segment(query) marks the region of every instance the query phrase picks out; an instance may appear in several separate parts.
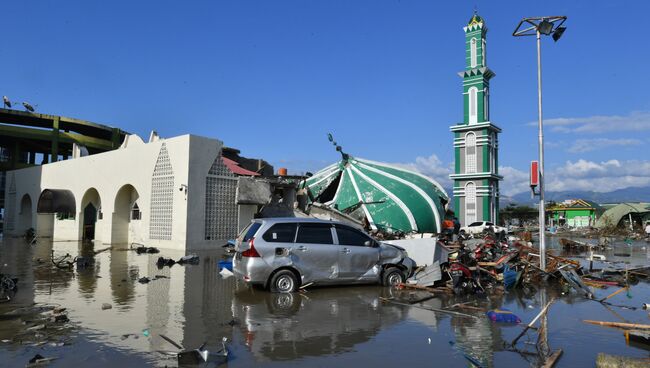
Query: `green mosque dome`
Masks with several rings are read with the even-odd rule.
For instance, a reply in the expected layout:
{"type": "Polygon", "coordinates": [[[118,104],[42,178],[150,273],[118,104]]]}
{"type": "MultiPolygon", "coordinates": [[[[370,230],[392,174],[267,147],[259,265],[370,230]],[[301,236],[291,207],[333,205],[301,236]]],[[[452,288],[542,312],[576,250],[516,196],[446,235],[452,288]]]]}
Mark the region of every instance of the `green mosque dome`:
{"type": "Polygon", "coordinates": [[[446,208],[449,198],[442,186],[431,178],[421,174],[398,166],[357,158],[344,154],[342,160],[323,169],[301,183],[301,187],[307,189],[311,202],[320,202],[339,211],[367,221],[371,228],[387,232],[420,233],[436,233],[441,231],[441,223],[444,219],[446,208]]]}

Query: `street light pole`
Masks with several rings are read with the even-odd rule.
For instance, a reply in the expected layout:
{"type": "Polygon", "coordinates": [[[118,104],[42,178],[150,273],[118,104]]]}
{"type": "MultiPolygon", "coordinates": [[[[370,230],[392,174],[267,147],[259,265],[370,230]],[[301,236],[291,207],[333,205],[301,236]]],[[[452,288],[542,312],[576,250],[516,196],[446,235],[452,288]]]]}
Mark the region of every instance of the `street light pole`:
{"type": "Polygon", "coordinates": [[[513,36],[536,36],[537,44],[537,67],[538,89],[538,114],[539,174],[539,230],[540,268],[546,271],[546,253],[545,230],[545,194],[544,157],[543,124],[542,103],[541,40],[541,35],[552,35],[553,41],[558,41],[566,29],[562,24],[566,21],[567,16],[549,16],[547,17],[534,17],[522,19],[513,33],[513,36]]]}
{"type": "Polygon", "coordinates": [[[540,198],[539,207],[539,227],[540,267],[542,270],[546,270],[546,254],[545,231],[545,212],[544,183],[545,179],[544,174],[544,151],[543,130],[542,97],[541,51],[541,34],[538,28],[536,31],[537,43],[537,66],[538,88],[538,133],[539,155],[539,194],[540,198]]]}

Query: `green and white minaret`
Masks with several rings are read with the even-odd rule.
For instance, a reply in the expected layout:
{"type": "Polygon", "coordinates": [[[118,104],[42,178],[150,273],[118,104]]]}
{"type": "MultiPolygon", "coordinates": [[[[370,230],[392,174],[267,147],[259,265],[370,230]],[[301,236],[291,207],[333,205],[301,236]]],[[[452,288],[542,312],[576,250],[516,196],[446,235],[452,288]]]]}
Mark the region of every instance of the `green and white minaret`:
{"type": "Polygon", "coordinates": [[[466,66],[464,71],[458,73],[463,79],[463,122],[450,127],[454,135],[455,167],[454,174],[449,176],[454,182],[454,208],[459,219],[464,226],[476,221],[485,221],[498,222],[499,181],[503,179],[498,174],[498,135],[502,130],[490,121],[490,79],[496,75],[487,65],[486,38],[487,28],[483,19],[475,13],[464,28],[465,36],[466,66]]]}

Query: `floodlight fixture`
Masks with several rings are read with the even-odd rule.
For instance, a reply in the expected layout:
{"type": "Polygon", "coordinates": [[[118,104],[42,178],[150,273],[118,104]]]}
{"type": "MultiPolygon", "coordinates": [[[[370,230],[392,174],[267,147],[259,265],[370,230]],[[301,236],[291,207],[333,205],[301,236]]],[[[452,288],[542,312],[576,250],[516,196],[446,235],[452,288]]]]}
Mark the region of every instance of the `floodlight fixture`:
{"type": "Polygon", "coordinates": [[[556,42],[559,40],[565,31],[566,29],[566,27],[562,26],[558,27],[555,30],[552,35],[552,39],[556,42]]]}

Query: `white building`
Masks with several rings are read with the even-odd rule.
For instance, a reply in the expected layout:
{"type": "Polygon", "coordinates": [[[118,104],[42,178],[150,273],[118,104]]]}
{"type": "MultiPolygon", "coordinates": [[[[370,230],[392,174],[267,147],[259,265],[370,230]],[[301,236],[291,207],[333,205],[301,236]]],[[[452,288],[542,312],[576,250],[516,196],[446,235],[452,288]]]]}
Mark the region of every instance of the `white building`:
{"type": "Polygon", "coordinates": [[[4,235],[9,236],[22,236],[28,228],[34,228],[39,237],[51,237],[54,241],[90,239],[107,244],[122,245],[137,243],[164,248],[181,249],[199,249],[222,245],[251,220],[256,209],[256,205],[236,205],[238,175],[256,175],[221,157],[222,141],[190,135],[185,135],[168,139],[157,139],[145,144],[138,136],[127,136],[121,149],[8,172],[6,182],[4,235]]]}

